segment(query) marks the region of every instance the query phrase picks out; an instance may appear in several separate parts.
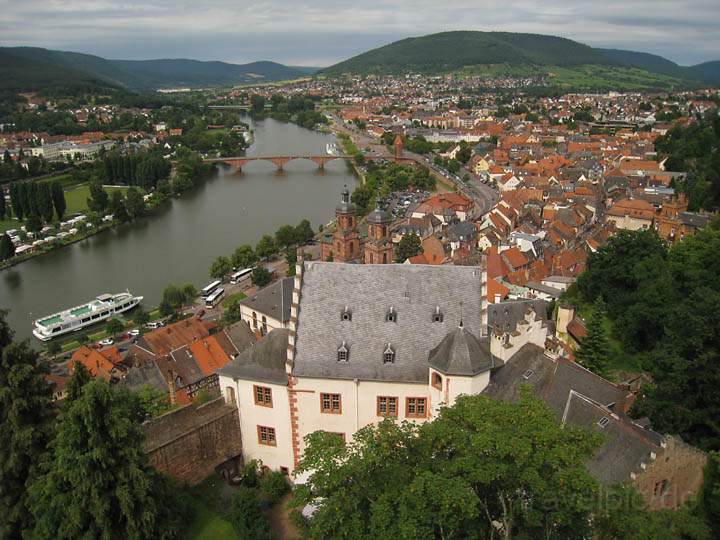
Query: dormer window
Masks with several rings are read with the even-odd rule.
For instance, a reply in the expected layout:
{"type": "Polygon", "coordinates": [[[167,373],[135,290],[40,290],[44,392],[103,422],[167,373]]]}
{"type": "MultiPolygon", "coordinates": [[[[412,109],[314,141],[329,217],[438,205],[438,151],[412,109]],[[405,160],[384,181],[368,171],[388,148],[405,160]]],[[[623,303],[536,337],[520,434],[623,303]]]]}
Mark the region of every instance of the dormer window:
{"type": "Polygon", "coordinates": [[[609,418],[605,417],[602,417],[597,423],[600,428],[603,429],[606,427],[609,422],[609,418]]]}
{"type": "Polygon", "coordinates": [[[384,352],[383,355],[384,364],[390,364],[394,363],[395,357],[395,352],[391,346],[390,343],[388,343],[384,352]]]}
{"type": "Polygon", "coordinates": [[[344,321],[351,321],[352,319],[352,314],[347,305],[345,307],[341,315],[341,320],[344,321]]]}
{"type": "Polygon", "coordinates": [[[532,369],[529,369],[525,371],[523,375],[524,379],[528,379],[532,376],[534,372],[532,369]]]}
{"type": "Polygon", "coordinates": [[[439,306],[436,306],[435,312],[433,314],[433,319],[432,317],[433,322],[440,323],[444,322],[443,321],[443,315],[440,310],[439,306]]]}
{"type": "Polygon", "coordinates": [[[386,314],[386,322],[397,322],[397,314],[393,307],[391,306],[389,310],[386,314]]]}
{"type": "Polygon", "coordinates": [[[337,349],[337,360],[340,362],[347,362],[349,357],[349,350],[347,346],[345,341],[343,341],[341,346],[337,349]]]}

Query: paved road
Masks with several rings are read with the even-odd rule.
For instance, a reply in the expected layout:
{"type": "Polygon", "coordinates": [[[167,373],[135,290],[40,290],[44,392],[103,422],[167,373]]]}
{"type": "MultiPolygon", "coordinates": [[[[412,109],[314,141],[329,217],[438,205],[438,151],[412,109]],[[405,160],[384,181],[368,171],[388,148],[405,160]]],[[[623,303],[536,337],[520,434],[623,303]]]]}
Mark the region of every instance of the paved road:
{"type": "MultiPolygon", "coordinates": [[[[461,168],[457,177],[462,178],[466,173],[470,178],[468,184],[461,180],[456,180],[451,173],[433,163],[433,154],[425,156],[404,150],[403,157],[410,158],[428,167],[434,175],[455,186],[464,194],[475,201],[476,208],[475,213],[478,218],[490,211],[499,198],[499,193],[494,189],[481,181],[479,177],[465,167],[461,168]]],[[[335,115],[331,115],[333,120],[332,127],[337,130],[350,136],[357,147],[366,150],[370,148],[376,153],[389,159],[394,157],[387,153],[386,147],[358,129],[349,127],[335,115]]]]}

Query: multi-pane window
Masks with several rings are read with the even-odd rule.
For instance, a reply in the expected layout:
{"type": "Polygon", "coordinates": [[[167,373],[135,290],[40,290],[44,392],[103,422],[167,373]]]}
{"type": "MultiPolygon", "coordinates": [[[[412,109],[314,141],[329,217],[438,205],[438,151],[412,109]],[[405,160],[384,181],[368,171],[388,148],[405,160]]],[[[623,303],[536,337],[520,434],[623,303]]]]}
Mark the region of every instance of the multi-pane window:
{"type": "Polygon", "coordinates": [[[324,413],[341,414],[341,398],[340,394],[322,393],[320,394],[321,408],[321,412],[324,413]]]}
{"type": "Polygon", "coordinates": [[[258,443],[262,445],[272,446],[276,446],[276,438],[275,429],[271,427],[257,425],[258,439],[258,443]]]}
{"type": "Polygon", "coordinates": [[[377,416],[383,416],[396,417],[398,414],[398,397],[378,396],[377,399],[377,416]]]}
{"type": "Polygon", "coordinates": [[[272,392],[271,388],[267,387],[260,386],[254,385],[254,401],[256,405],[268,407],[272,407],[272,392]]]}
{"type": "Polygon", "coordinates": [[[413,418],[425,418],[427,410],[427,398],[419,397],[406,398],[406,417],[413,418]]]}

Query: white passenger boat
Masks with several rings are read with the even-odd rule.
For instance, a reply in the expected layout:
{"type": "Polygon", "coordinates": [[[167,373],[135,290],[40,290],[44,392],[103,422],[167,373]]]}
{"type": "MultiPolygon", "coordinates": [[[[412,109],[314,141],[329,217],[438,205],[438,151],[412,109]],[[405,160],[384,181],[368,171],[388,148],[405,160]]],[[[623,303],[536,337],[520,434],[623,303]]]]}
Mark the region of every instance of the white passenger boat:
{"type": "Polygon", "coordinates": [[[44,342],[56,337],[66,334],[105,320],[115,315],[129,310],[138,305],[143,300],[142,296],[133,296],[130,291],[114,294],[103,294],[84,304],[36,320],[33,324],[33,335],[44,342]]]}

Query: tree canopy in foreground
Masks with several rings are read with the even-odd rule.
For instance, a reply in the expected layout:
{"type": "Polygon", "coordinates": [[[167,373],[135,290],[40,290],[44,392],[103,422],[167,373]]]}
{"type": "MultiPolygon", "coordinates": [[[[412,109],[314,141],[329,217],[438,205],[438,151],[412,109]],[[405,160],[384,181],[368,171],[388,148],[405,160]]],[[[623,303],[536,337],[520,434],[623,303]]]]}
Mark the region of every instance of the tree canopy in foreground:
{"type": "Polygon", "coordinates": [[[688,510],[664,514],[648,512],[636,492],[629,487],[603,491],[584,465],[600,443],[600,435],[570,426],[562,426],[542,401],[525,391],[517,403],[497,401],[481,395],[459,397],[454,406],[442,409],[437,419],[422,425],[385,419],[380,425],[363,427],[347,445],[337,434],[320,432],[309,435],[299,471],[310,473],[310,481],[296,489],[294,503],[298,509],[312,503],[317,509],[305,524],[309,538],[455,539],[533,538],[710,538],[704,522],[688,510]]]}

